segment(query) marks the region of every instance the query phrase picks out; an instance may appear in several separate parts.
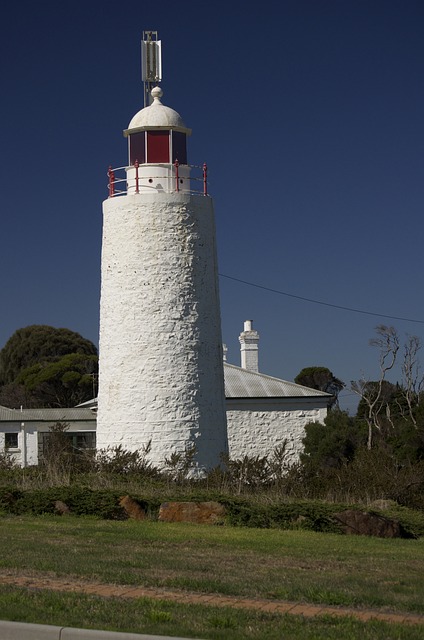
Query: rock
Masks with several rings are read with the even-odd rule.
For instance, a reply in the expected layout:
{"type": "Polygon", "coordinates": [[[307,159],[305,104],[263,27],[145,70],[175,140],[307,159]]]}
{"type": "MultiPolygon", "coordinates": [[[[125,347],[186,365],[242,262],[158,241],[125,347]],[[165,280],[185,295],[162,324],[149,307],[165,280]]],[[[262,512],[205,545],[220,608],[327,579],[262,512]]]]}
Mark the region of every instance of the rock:
{"type": "Polygon", "coordinates": [[[158,517],[159,521],[168,522],[187,522],[199,524],[216,524],[222,522],[226,512],[225,507],[218,502],[210,501],[208,502],[169,502],[161,504],[158,517]]]}
{"type": "Polygon", "coordinates": [[[119,501],[119,505],[123,508],[125,512],[130,519],[140,520],[144,520],[146,517],[145,511],[142,508],[137,502],[128,495],[126,495],[121,497],[119,501]]]}
{"type": "Polygon", "coordinates": [[[365,535],[386,538],[392,538],[403,537],[403,530],[401,526],[397,521],[378,514],[374,514],[357,510],[348,510],[338,513],[332,515],[340,525],[343,532],[350,535],[365,535]]]}
{"type": "Polygon", "coordinates": [[[301,527],[307,520],[306,516],[300,515],[296,518],[291,520],[291,523],[293,526],[297,526],[301,527]]]}
{"type": "Polygon", "coordinates": [[[66,515],[70,513],[71,511],[68,505],[67,505],[63,502],[59,500],[56,500],[54,504],[55,510],[58,514],[62,515],[66,515]]]}

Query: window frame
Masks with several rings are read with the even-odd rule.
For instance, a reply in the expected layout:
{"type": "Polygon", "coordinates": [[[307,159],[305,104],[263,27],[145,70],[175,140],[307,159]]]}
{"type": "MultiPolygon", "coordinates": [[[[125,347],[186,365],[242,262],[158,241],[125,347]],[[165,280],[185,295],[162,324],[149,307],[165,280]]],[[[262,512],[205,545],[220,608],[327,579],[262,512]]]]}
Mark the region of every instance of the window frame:
{"type": "Polygon", "coordinates": [[[5,440],[4,442],[5,450],[15,450],[19,449],[19,434],[16,432],[5,432],[5,440]],[[7,441],[13,437],[13,444],[7,441]]]}

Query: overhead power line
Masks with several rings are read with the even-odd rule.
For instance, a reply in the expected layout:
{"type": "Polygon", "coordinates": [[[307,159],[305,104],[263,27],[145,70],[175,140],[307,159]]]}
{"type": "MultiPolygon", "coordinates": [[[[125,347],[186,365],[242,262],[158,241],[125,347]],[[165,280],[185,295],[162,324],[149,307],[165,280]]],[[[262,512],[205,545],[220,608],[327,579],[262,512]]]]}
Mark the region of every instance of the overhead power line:
{"type": "Polygon", "coordinates": [[[421,324],[424,324],[424,320],[420,320],[384,314],[338,305],[317,300],[304,297],[298,295],[292,294],[254,283],[223,274],[218,274],[222,277],[237,282],[253,287],[277,294],[311,303],[355,313],[379,317],[393,320],[397,320],[421,324]]]}

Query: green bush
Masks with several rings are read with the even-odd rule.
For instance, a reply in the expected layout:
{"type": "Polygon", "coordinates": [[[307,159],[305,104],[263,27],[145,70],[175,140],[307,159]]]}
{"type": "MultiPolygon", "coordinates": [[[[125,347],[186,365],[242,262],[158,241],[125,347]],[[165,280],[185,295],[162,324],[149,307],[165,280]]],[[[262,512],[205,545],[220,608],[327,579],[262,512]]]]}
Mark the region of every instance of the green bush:
{"type": "Polygon", "coordinates": [[[227,508],[227,522],[234,526],[241,526],[267,528],[295,529],[299,528],[321,532],[340,532],[339,528],[331,518],[331,514],[349,507],[346,505],[334,504],[311,501],[288,502],[265,505],[253,504],[245,500],[234,500],[222,499],[221,501],[227,508]]]}
{"type": "Polygon", "coordinates": [[[331,468],[339,468],[344,464],[353,460],[357,449],[366,442],[364,429],[359,428],[360,424],[356,419],[349,416],[346,412],[339,410],[332,410],[324,420],[324,424],[317,422],[311,422],[305,426],[305,437],[303,438],[304,450],[300,457],[302,463],[306,466],[314,469],[331,468]]]}
{"type": "Polygon", "coordinates": [[[102,518],[117,519],[125,517],[123,510],[119,506],[119,493],[108,491],[93,491],[87,488],[73,487],[58,487],[28,491],[22,491],[4,488],[0,489],[0,508],[6,512],[18,515],[26,513],[37,515],[48,513],[55,513],[55,502],[60,501],[66,504],[75,515],[94,515],[102,518]]]}

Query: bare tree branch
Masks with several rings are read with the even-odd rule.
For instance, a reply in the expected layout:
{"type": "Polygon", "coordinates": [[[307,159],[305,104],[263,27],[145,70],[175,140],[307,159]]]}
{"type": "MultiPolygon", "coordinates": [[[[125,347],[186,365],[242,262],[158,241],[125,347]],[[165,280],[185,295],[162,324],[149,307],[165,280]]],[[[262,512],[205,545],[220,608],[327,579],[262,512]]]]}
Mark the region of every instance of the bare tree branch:
{"type": "MultiPolygon", "coordinates": [[[[358,381],[351,381],[351,390],[363,399],[367,406],[366,420],[368,427],[368,435],[367,448],[372,449],[373,429],[381,430],[381,426],[379,421],[379,417],[384,406],[386,406],[386,415],[387,413],[388,402],[383,393],[383,387],[387,374],[395,365],[400,345],[399,337],[395,328],[384,325],[377,325],[376,330],[377,336],[370,340],[370,345],[375,346],[379,348],[379,359],[380,373],[378,381],[374,384],[372,390],[370,381],[363,377],[358,381]]],[[[389,412],[388,416],[391,423],[389,412]]]]}
{"type": "Polygon", "coordinates": [[[424,381],[424,377],[421,373],[421,369],[418,358],[418,354],[421,348],[421,340],[416,336],[409,336],[404,348],[404,357],[402,367],[402,385],[406,401],[408,406],[409,416],[416,429],[417,423],[413,410],[419,400],[419,395],[423,388],[424,381]]]}

